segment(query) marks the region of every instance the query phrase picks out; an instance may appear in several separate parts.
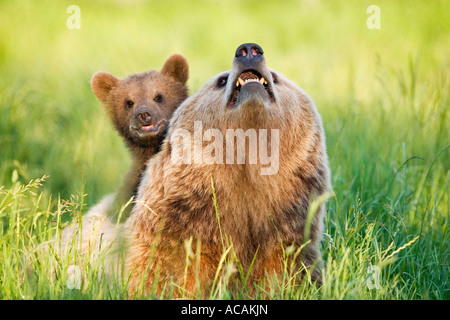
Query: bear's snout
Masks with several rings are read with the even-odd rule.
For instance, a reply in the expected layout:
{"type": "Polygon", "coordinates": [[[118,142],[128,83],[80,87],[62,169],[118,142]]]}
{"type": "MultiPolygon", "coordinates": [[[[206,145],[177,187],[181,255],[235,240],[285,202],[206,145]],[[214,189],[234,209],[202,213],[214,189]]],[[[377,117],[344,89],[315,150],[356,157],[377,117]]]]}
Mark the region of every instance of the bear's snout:
{"type": "Polygon", "coordinates": [[[152,139],[153,136],[163,134],[166,123],[166,119],[164,118],[161,119],[159,114],[154,114],[149,107],[145,106],[141,106],[133,112],[132,118],[129,129],[131,134],[136,137],[142,140],[148,139],[152,139]]]}
{"type": "Polygon", "coordinates": [[[151,123],[152,117],[150,110],[151,109],[145,108],[141,108],[135,111],[135,118],[136,118],[140,125],[148,125],[151,123]]]}
{"type": "Polygon", "coordinates": [[[241,70],[250,69],[259,69],[259,65],[264,59],[264,53],[262,48],[258,45],[254,43],[246,43],[239,46],[236,51],[234,61],[240,65],[241,70]]]}
{"type": "Polygon", "coordinates": [[[266,65],[263,49],[258,45],[254,43],[246,43],[240,45],[236,50],[232,66],[232,71],[230,74],[231,81],[227,88],[227,108],[233,109],[244,103],[254,105],[269,105],[275,102],[275,94],[273,88],[273,80],[270,72],[266,65]]]}

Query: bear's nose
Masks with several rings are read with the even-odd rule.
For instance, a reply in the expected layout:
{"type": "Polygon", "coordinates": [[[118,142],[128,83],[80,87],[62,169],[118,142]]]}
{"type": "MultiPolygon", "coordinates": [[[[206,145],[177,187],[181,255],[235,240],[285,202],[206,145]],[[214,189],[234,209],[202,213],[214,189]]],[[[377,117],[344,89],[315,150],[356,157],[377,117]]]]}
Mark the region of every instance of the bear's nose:
{"type": "Polygon", "coordinates": [[[247,43],[240,45],[237,49],[235,55],[235,57],[239,59],[241,57],[245,58],[249,60],[253,59],[254,57],[261,56],[264,54],[262,48],[258,45],[254,43],[247,43]]]}
{"type": "Polygon", "coordinates": [[[240,64],[243,69],[247,69],[250,68],[254,69],[258,69],[259,63],[264,60],[264,53],[262,49],[258,44],[254,43],[246,43],[239,46],[236,51],[234,60],[240,64]]]}
{"type": "Polygon", "coordinates": [[[136,111],[136,116],[139,121],[144,124],[149,124],[152,118],[151,114],[149,109],[145,108],[144,108],[136,111]]]}

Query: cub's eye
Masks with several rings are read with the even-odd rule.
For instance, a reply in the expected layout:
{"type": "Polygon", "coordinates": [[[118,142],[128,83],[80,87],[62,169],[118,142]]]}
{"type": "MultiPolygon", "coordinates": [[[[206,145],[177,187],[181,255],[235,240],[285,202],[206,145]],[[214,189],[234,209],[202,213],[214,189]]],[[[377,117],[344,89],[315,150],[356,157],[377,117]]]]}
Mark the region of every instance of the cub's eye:
{"type": "Polygon", "coordinates": [[[279,82],[279,80],[277,74],[273,72],[271,72],[271,73],[273,80],[274,84],[280,83],[279,82]]]}
{"type": "Polygon", "coordinates": [[[225,86],[227,84],[228,76],[224,76],[222,77],[221,77],[217,80],[216,85],[217,88],[221,88],[225,86]]]}
{"type": "Polygon", "coordinates": [[[163,96],[160,94],[158,94],[154,97],[154,101],[158,102],[162,102],[163,100],[163,96]]]}
{"type": "Polygon", "coordinates": [[[125,106],[129,107],[131,108],[134,104],[134,102],[133,101],[129,99],[125,99],[125,106]]]}

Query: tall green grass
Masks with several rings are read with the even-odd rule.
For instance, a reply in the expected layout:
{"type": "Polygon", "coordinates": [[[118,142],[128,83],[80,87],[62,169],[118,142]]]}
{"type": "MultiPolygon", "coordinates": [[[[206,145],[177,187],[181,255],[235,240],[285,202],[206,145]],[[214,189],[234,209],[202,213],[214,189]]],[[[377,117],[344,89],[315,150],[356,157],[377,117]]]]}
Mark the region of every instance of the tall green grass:
{"type": "MultiPolygon", "coordinates": [[[[96,2],[80,1],[81,30],[66,29],[68,2],[39,1],[0,2],[0,11],[0,196],[0,299],[122,299],[127,297],[124,282],[98,278],[98,264],[83,264],[84,283],[81,290],[67,288],[69,260],[61,260],[59,272],[54,272],[54,255],[45,255],[34,261],[32,272],[23,274],[23,257],[39,244],[51,240],[71,219],[77,219],[106,194],[115,190],[130,164],[127,152],[89,88],[89,79],[95,71],[102,70],[121,76],[160,66],[172,52],[182,52],[191,64],[189,84],[193,93],[211,76],[230,68],[235,48],[243,42],[256,42],[263,47],[269,67],[285,74],[306,90],[314,100],[324,121],[334,194],[328,201],[323,243],[324,279],[322,287],[294,285],[288,271],[281,283],[272,282],[269,297],[276,299],[449,299],[449,159],[450,53],[449,2],[377,1],[381,11],[381,30],[368,30],[366,25],[368,1],[211,1],[182,2],[100,1],[96,2]],[[376,277],[380,288],[371,288],[376,277]]],[[[207,298],[218,299],[232,297],[224,279],[207,298]]],[[[250,293],[244,290],[238,297],[247,299],[250,293]]],[[[268,292],[256,291],[255,298],[262,297],[268,292]]],[[[164,297],[168,299],[175,288],[171,287],[164,297]]]]}

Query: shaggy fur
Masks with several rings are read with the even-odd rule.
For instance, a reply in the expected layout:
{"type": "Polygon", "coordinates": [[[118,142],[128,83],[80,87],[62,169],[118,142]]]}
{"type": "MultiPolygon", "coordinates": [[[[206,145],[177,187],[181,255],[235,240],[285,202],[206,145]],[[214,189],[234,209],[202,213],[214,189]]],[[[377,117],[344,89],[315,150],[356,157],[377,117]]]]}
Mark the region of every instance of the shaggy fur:
{"type": "MultiPolygon", "coordinates": [[[[138,289],[143,280],[147,293],[157,280],[158,291],[168,281],[172,281],[190,291],[209,286],[216,273],[224,248],[223,244],[232,243],[234,253],[246,274],[254,258],[248,283],[263,278],[266,273],[280,275],[283,269],[284,249],[293,244],[297,249],[308,242],[295,262],[298,268],[302,263],[311,269],[312,280],[320,281],[321,254],[319,248],[323,226],[324,204],[320,205],[312,218],[310,228],[306,230],[308,212],[311,202],[330,189],[330,177],[323,129],[321,119],[312,101],[302,89],[278,72],[268,69],[261,53],[262,60],[256,71],[267,80],[269,91],[256,88],[257,84],[249,84],[247,89],[242,88],[234,103],[230,104],[233,99],[237,79],[244,70],[235,58],[232,69],[213,77],[195,94],[186,100],[174,113],[167,136],[159,153],[148,162],[139,187],[136,204],[130,217],[126,223],[128,238],[126,262],[127,272],[131,272],[130,285],[131,292],[138,289]],[[242,164],[210,164],[206,163],[176,164],[171,159],[172,150],[181,142],[174,137],[178,129],[185,129],[194,137],[194,121],[202,121],[203,133],[208,129],[219,129],[225,138],[226,129],[279,129],[279,171],[272,175],[261,175],[262,163],[248,164],[249,147],[246,147],[246,162],[242,164]],[[201,248],[199,270],[186,266],[186,243],[191,238],[194,245],[200,240],[201,248]],[[218,209],[217,214],[214,207],[211,179],[214,183],[218,209]]],[[[203,142],[200,152],[211,143],[222,143],[221,141],[203,142]]],[[[193,157],[200,156],[197,152],[192,139],[193,157]]]]}
{"type": "MultiPolygon", "coordinates": [[[[167,130],[167,122],[175,110],[188,96],[188,89],[186,84],[188,77],[188,64],[185,58],[180,54],[173,54],[168,58],[160,71],[153,70],[146,72],[130,75],[122,80],[106,72],[97,72],[92,78],[91,83],[92,89],[96,96],[102,103],[109,117],[117,130],[124,140],[132,156],[132,164],[120,187],[115,196],[115,200],[108,209],[109,213],[117,213],[135,194],[139,179],[148,159],[158,151],[167,130]],[[155,130],[143,130],[143,128],[150,128],[151,125],[155,126],[155,130]],[[143,113],[148,115],[148,120],[142,118],[143,113]]],[[[129,214],[131,206],[128,206],[122,216],[126,218],[129,214]]]]}
{"type": "Polygon", "coordinates": [[[68,250],[74,243],[76,248],[81,248],[81,253],[88,253],[91,258],[98,256],[100,247],[106,250],[117,248],[116,243],[120,233],[122,226],[114,223],[119,218],[115,216],[122,208],[122,222],[128,216],[132,206],[123,207],[135,195],[139,180],[147,162],[159,149],[167,130],[167,124],[174,111],[188,96],[187,80],[189,71],[186,59],[180,54],[173,54],[165,62],[163,68],[159,71],[153,70],[133,75],[120,79],[106,72],[98,72],[93,75],[91,82],[92,89],[96,96],[102,103],[109,117],[117,130],[124,140],[131,153],[133,162],[119,189],[113,194],[107,195],[97,204],[91,208],[83,218],[81,227],[75,223],[63,230],[61,236],[61,250],[68,250]],[[152,117],[147,121],[140,121],[138,116],[143,111],[148,112],[152,117]],[[157,130],[147,131],[139,129],[148,125],[154,125],[158,124],[157,130]],[[132,105],[128,105],[127,101],[133,101],[132,105]]]}

